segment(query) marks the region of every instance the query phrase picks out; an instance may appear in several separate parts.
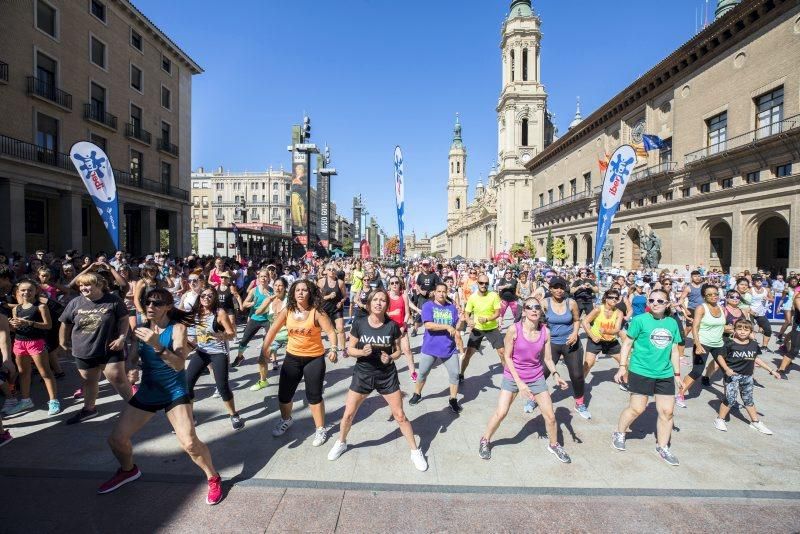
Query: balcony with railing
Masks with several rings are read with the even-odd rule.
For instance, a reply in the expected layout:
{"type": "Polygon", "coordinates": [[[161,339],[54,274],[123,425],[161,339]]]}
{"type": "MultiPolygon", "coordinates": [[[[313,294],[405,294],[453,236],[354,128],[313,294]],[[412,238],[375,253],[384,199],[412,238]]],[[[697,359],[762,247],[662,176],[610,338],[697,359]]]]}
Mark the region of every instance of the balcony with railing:
{"type": "Polygon", "coordinates": [[[106,127],[112,130],[116,131],[117,127],[117,117],[98,106],[87,102],[84,106],[84,111],[83,115],[84,119],[88,120],[106,127]]]}
{"type": "Polygon", "coordinates": [[[532,215],[535,217],[549,211],[583,201],[588,202],[600,192],[600,185],[592,189],[579,192],[555,201],[535,209],[532,211],[532,215]]]}
{"type": "Polygon", "coordinates": [[[149,146],[151,143],[151,133],[137,125],[133,123],[126,123],[125,128],[125,136],[143,143],[149,146]]]}
{"type": "MultiPolygon", "coordinates": [[[[75,174],[75,168],[70,159],[69,155],[6,136],[0,135],[0,157],[8,157],[19,160],[36,163],[58,168],[75,174]]],[[[162,194],[185,201],[189,200],[189,191],[161,182],[147,179],[118,169],[113,169],[116,185],[124,185],[162,194]]]]}
{"type": "Polygon", "coordinates": [[[161,151],[169,154],[175,157],[178,157],[179,151],[177,146],[171,143],[170,143],[169,139],[161,138],[157,138],[157,148],[161,151]]]}
{"type": "Polygon", "coordinates": [[[9,67],[7,63],[0,61],[0,83],[8,83],[9,79],[9,67]]]}
{"type": "Polygon", "coordinates": [[[648,178],[657,178],[673,174],[678,170],[677,162],[671,161],[666,161],[656,165],[640,170],[632,174],[629,180],[628,184],[644,180],[648,178]]]}
{"type": "Polygon", "coordinates": [[[689,153],[685,155],[685,165],[689,166],[710,158],[723,155],[749,147],[753,147],[762,142],[800,127],[800,114],[798,114],[764,126],[735,137],[729,138],[720,142],[689,153]]]}
{"type": "Polygon", "coordinates": [[[53,84],[32,76],[27,76],[27,94],[55,104],[64,109],[70,111],[72,110],[72,95],[58,88],[53,84]]]}

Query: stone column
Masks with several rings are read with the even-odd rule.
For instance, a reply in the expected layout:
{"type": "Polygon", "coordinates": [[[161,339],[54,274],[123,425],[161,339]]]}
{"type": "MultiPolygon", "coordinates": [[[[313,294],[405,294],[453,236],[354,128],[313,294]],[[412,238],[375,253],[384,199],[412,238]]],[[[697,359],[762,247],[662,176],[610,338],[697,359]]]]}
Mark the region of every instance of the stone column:
{"type": "Polygon", "coordinates": [[[169,246],[169,252],[172,257],[184,256],[183,243],[183,227],[179,212],[171,211],[168,212],[169,246]]]}
{"type": "Polygon", "coordinates": [[[794,200],[791,204],[789,219],[789,256],[787,273],[791,271],[800,272],[800,195],[794,194],[794,200]]]}
{"type": "Polygon", "coordinates": [[[72,190],[62,191],[59,201],[59,217],[60,243],[56,250],[60,251],[65,251],[70,249],[83,250],[82,227],[82,193],[72,190]]]}
{"type": "Polygon", "coordinates": [[[25,186],[23,182],[10,179],[0,183],[0,225],[4,230],[0,232],[0,245],[7,255],[15,251],[23,255],[26,255],[25,208],[25,186]]]}
{"type": "Polygon", "coordinates": [[[142,251],[143,255],[153,254],[158,247],[158,235],[156,221],[156,209],[152,206],[143,206],[141,209],[141,237],[142,251]]]}
{"type": "MultiPolygon", "coordinates": [[[[746,239],[743,225],[744,221],[740,210],[734,210],[731,219],[731,263],[730,272],[735,274],[746,269],[747,261],[747,257],[751,255],[747,249],[757,247],[757,242],[751,239],[746,239]]],[[[755,249],[752,254],[755,258],[755,249]]]]}

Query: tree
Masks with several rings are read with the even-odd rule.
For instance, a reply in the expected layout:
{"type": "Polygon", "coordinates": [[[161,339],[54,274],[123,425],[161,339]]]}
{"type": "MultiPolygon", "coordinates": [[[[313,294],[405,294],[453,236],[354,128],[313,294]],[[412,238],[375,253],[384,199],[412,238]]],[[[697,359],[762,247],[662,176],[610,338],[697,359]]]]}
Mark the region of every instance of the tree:
{"type": "Polygon", "coordinates": [[[564,239],[559,237],[554,239],[552,245],[551,254],[554,260],[556,260],[563,264],[563,261],[567,258],[566,245],[564,239]]]}
{"type": "Polygon", "coordinates": [[[524,246],[527,253],[528,257],[532,258],[536,258],[536,248],[531,236],[525,236],[524,241],[524,246]]]}
{"type": "Polygon", "coordinates": [[[385,243],[385,248],[389,255],[395,255],[399,254],[400,250],[400,244],[399,237],[395,235],[389,238],[385,243]]]}
{"type": "Polygon", "coordinates": [[[552,255],[553,242],[552,231],[548,230],[546,241],[546,248],[545,252],[546,256],[546,260],[549,265],[553,265],[553,253],[552,255]]]}
{"type": "Polygon", "coordinates": [[[514,243],[510,249],[510,253],[513,257],[518,259],[526,257],[528,253],[526,248],[524,244],[520,243],[514,243]]]}
{"type": "Polygon", "coordinates": [[[351,256],[353,253],[353,239],[351,238],[345,238],[342,243],[342,248],[343,252],[348,256],[351,256]]]}

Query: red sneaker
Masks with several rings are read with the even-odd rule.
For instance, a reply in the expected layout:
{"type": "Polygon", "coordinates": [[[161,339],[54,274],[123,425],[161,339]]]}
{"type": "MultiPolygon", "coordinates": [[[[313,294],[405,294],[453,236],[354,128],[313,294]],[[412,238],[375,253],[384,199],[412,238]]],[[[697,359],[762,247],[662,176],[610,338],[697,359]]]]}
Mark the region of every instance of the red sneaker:
{"type": "Polygon", "coordinates": [[[134,383],[131,387],[133,395],[134,395],[138,392],[139,386],[135,384],[134,383]]]}
{"type": "Polygon", "coordinates": [[[82,388],[78,388],[73,394],[73,398],[76,399],[80,399],[84,396],[82,388]]]}
{"type": "Polygon", "coordinates": [[[212,505],[219,503],[222,499],[223,494],[221,482],[221,478],[219,475],[208,480],[208,485],[207,504],[212,505]]]}
{"type": "Polygon", "coordinates": [[[136,465],[129,471],[125,471],[119,468],[114,476],[100,486],[97,491],[98,494],[104,494],[112,492],[124,485],[130,482],[133,482],[141,477],[141,472],[136,465]]]}

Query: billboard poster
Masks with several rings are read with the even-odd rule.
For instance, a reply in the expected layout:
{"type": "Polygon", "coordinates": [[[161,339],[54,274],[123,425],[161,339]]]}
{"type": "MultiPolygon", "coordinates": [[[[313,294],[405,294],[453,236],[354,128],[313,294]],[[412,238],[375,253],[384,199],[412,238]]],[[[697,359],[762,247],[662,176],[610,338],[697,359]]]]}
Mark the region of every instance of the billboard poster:
{"type": "MultiPolygon", "coordinates": [[[[306,154],[296,151],[292,151],[292,178],[290,192],[290,209],[291,217],[292,239],[296,242],[305,245],[307,242],[306,230],[307,226],[307,218],[309,215],[309,208],[306,203],[308,188],[308,163],[306,154]]],[[[292,135],[292,145],[300,144],[300,126],[293,126],[292,135]]]]}
{"type": "Polygon", "coordinates": [[[354,249],[353,254],[358,255],[360,248],[360,243],[362,235],[361,224],[361,220],[362,214],[360,202],[358,197],[353,197],[353,234],[352,238],[354,245],[354,249]]]}

